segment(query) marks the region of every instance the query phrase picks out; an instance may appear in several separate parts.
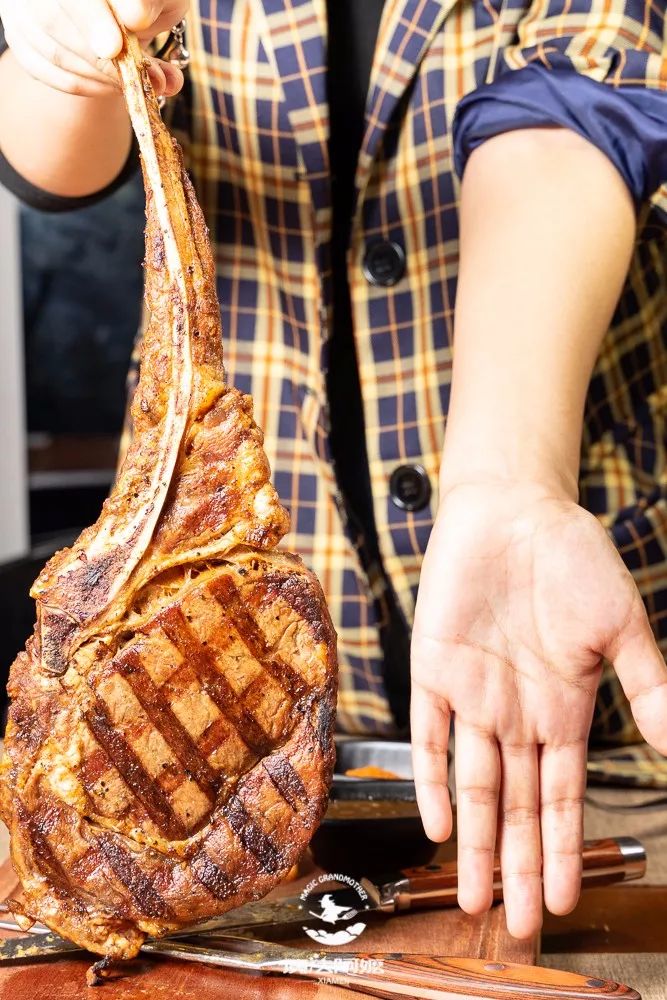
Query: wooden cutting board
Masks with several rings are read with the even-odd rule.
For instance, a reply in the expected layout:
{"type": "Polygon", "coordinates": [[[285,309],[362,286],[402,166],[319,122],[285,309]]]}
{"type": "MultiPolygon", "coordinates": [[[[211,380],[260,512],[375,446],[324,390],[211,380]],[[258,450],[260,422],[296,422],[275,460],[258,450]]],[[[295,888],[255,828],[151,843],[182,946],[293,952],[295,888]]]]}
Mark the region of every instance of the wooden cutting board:
{"type": "MultiPolygon", "coordinates": [[[[143,959],[127,964],[126,977],[101,986],[100,1000],[211,1000],[232,997],[236,1000],[292,1000],[341,1000],[345,997],[359,996],[341,988],[283,977],[262,977],[168,959],[143,959]]],[[[499,905],[481,917],[470,917],[456,909],[407,914],[373,923],[348,950],[369,951],[398,951],[457,957],[476,957],[536,964],[537,939],[530,942],[517,942],[507,933],[503,906],[499,905]]],[[[91,1000],[90,988],[86,984],[86,971],[91,964],[91,956],[76,957],[0,967],[0,1000],[91,1000]]],[[[16,894],[17,882],[8,860],[0,865],[0,899],[16,894]]],[[[277,893],[298,893],[300,886],[313,876],[312,866],[304,876],[277,893]]],[[[304,934],[290,943],[296,946],[313,946],[304,934]]]]}

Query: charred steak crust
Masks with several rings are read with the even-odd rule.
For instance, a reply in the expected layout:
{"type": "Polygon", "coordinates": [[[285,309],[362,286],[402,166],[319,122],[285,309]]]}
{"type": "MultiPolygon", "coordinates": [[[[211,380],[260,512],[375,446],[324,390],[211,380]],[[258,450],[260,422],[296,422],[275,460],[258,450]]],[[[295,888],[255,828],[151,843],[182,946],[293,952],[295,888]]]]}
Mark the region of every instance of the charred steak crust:
{"type": "Polygon", "coordinates": [[[260,431],[252,419],[252,401],[224,383],[213,260],[203,219],[177,149],[163,126],[136,41],[128,38],[119,64],[128,106],[141,149],[147,198],[146,297],[151,317],[143,348],[140,383],[133,403],[133,439],[115,486],[96,523],[48,563],[32,589],[38,612],[34,634],[11,668],[8,688],[12,701],[0,774],[0,812],[10,831],[12,860],[24,892],[16,908],[93,951],[113,957],[133,957],[145,939],[213,916],[265,894],[287,873],[305,848],[325,809],[334,760],[333,733],[336,696],[336,638],[319,583],[296,556],[276,548],[289,523],[271,484],[260,431]]]}

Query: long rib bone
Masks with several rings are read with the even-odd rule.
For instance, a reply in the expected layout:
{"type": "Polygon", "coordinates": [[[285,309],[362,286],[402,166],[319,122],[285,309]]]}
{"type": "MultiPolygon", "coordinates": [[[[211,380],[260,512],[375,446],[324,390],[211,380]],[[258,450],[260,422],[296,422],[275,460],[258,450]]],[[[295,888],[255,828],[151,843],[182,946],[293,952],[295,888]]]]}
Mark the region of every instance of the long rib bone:
{"type": "MultiPolygon", "coordinates": [[[[63,673],[76,649],[92,634],[113,626],[128,610],[126,596],[147,582],[157,569],[150,556],[151,540],[167,499],[176,462],[191,428],[225,391],[219,313],[215,292],[214,266],[205,223],[182,165],[180,151],[162,122],[138,42],[130,35],[118,62],[127,104],[141,153],[148,204],[146,300],[152,316],[142,353],[142,374],[133,405],[133,441],[116,484],[96,524],[84,531],[71,549],[55,554],[36,582],[30,594],[39,602],[39,633],[42,667],[55,675],[63,673]]],[[[228,531],[211,538],[191,537],[166,560],[164,551],[159,552],[159,571],[194,558],[219,557],[237,544],[273,545],[287,529],[287,517],[268,486],[259,491],[251,511],[228,531]]]]}

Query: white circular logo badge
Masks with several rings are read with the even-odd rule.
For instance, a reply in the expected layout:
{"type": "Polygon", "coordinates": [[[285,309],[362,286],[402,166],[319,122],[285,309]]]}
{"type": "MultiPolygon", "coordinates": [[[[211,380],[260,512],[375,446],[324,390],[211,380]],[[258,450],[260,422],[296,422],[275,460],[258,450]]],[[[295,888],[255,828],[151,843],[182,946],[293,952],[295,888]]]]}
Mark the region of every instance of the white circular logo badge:
{"type": "Polygon", "coordinates": [[[366,923],[358,919],[360,913],[367,908],[368,894],[361,884],[351,877],[337,873],[325,873],[310,881],[304,888],[300,896],[304,908],[318,923],[313,927],[303,927],[304,932],[313,940],[320,944],[330,946],[341,946],[346,945],[358,938],[366,928],[366,923]],[[323,891],[322,887],[336,883],[346,888],[323,891]]]}

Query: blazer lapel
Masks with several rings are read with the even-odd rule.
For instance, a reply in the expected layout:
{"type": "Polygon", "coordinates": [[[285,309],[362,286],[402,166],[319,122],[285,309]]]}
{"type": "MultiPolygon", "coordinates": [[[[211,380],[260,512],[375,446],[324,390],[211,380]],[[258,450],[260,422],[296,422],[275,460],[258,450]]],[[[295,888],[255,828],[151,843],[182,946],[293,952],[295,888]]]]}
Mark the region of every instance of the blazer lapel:
{"type": "MultiPolygon", "coordinates": [[[[291,124],[305,170],[315,212],[314,221],[316,243],[327,241],[330,231],[331,201],[328,148],[329,124],[327,95],[326,4],[337,0],[257,0],[264,14],[264,35],[268,55],[281,82],[291,124]]],[[[386,0],[378,37],[366,105],[366,126],[356,172],[357,205],[361,200],[378,147],[398,104],[418,69],[420,63],[443,20],[459,0],[386,0]]]]}
{"type": "Polygon", "coordinates": [[[281,81],[288,113],[310,188],[315,214],[316,241],[320,243],[328,238],[331,202],[328,147],[329,131],[326,68],[326,0],[259,0],[265,16],[264,36],[268,55],[281,81]]]}
{"type": "Polygon", "coordinates": [[[397,106],[417,71],[420,63],[443,20],[458,0],[386,0],[375,52],[366,107],[366,126],[356,174],[357,202],[358,206],[366,186],[374,157],[397,106]]]}

